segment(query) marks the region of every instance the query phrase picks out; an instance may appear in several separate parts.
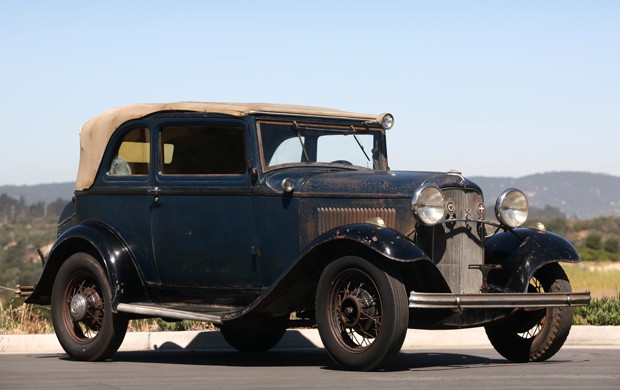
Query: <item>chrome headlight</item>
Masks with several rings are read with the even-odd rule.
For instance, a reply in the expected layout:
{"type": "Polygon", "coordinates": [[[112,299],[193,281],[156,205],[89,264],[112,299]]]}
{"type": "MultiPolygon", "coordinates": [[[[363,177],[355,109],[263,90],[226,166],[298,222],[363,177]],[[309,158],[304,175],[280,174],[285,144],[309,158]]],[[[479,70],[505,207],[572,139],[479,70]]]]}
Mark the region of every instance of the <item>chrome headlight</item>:
{"type": "Polygon", "coordinates": [[[387,113],[386,113],[379,116],[379,120],[378,120],[380,124],[383,129],[387,130],[392,128],[394,124],[394,118],[391,114],[387,113]]]}
{"type": "Polygon", "coordinates": [[[527,221],[529,207],[527,199],[524,193],[517,189],[512,188],[506,190],[499,195],[495,205],[495,213],[498,220],[501,224],[513,228],[523,225],[527,221]]]}
{"type": "Polygon", "coordinates": [[[443,219],[445,212],[445,200],[439,188],[432,186],[425,186],[416,190],[416,191],[412,199],[412,208],[419,220],[426,225],[434,225],[443,219]]]}
{"type": "Polygon", "coordinates": [[[379,125],[385,130],[387,130],[393,127],[394,123],[394,118],[392,114],[386,113],[384,113],[380,115],[375,119],[364,122],[369,125],[379,125]]]}

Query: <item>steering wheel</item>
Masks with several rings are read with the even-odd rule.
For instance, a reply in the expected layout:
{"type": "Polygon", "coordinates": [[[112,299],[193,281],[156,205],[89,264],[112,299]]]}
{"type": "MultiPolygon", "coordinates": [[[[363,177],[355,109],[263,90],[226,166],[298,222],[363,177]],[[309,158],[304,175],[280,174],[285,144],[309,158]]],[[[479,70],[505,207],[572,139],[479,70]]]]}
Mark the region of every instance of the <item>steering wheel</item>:
{"type": "Polygon", "coordinates": [[[345,165],[350,166],[354,165],[352,163],[346,160],[335,160],[330,163],[333,163],[345,165]]]}

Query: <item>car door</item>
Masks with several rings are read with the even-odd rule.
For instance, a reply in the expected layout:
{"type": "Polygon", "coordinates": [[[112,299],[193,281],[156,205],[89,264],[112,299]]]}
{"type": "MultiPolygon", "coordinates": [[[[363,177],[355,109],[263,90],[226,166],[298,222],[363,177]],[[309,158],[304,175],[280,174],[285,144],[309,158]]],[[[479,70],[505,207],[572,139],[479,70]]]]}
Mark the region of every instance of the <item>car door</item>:
{"type": "Polygon", "coordinates": [[[149,124],[144,121],[133,121],[119,128],[111,139],[102,161],[96,183],[89,190],[80,192],[80,200],[76,203],[77,211],[82,219],[106,226],[116,234],[128,247],[146,284],[158,284],[159,280],[152,250],[150,220],[150,212],[151,198],[149,192],[151,185],[150,159],[151,149],[149,124]]]}
{"type": "Polygon", "coordinates": [[[156,185],[153,190],[152,223],[153,246],[160,278],[163,286],[193,289],[203,299],[215,298],[233,294],[238,297],[246,294],[253,296],[260,287],[260,276],[252,254],[252,179],[248,169],[249,152],[248,143],[248,127],[243,120],[190,119],[182,121],[163,122],[158,128],[159,158],[159,171],[156,176],[156,185]]]}

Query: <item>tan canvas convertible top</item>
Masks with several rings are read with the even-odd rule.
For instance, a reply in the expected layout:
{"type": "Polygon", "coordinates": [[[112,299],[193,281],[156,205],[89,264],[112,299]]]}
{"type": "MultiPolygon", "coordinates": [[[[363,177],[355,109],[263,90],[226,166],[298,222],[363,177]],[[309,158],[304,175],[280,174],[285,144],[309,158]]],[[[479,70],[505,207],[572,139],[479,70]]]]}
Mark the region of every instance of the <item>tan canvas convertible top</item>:
{"type": "Polygon", "coordinates": [[[76,190],[84,190],[90,188],[93,183],[107,144],[111,136],[117,128],[127,121],[143,117],[157,112],[168,111],[187,111],[220,114],[242,117],[258,113],[285,114],[367,120],[377,119],[376,115],[354,113],[325,108],[304,106],[258,103],[214,103],[192,102],[176,102],[170,103],[137,104],[123,107],[113,108],[104,112],[86,123],[83,127],[80,134],[80,160],[76,184],[76,190]]]}

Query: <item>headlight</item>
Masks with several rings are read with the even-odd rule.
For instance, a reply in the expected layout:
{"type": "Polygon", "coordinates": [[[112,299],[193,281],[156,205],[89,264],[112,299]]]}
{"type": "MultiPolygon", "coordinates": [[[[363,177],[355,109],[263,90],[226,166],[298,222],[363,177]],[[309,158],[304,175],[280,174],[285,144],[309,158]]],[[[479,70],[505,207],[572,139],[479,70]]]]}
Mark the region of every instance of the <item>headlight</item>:
{"type": "Polygon", "coordinates": [[[441,221],[445,213],[445,202],[442,194],[438,187],[430,186],[426,186],[418,189],[415,193],[412,200],[412,207],[419,220],[426,225],[434,225],[441,221]]]}
{"type": "Polygon", "coordinates": [[[517,189],[511,188],[501,193],[496,202],[495,207],[495,213],[498,220],[501,224],[513,228],[523,225],[527,221],[529,207],[527,199],[524,193],[517,189]]]}
{"type": "Polygon", "coordinates": [[[387,130],[393,127],[394,123],[394,118],[392,114],[386,113],[384,113],[380,115],[375,119],[364,122],[369,125],[379,125],[385,130],[387,130]]]}
{"type": "Polygon", "coordinates": [[[394,119],[392,115],[388,113],[386,113],[379,116],[379,122],[383,128],[383,129],[387,130],[392,128],[394,124],[394,119]]]}

